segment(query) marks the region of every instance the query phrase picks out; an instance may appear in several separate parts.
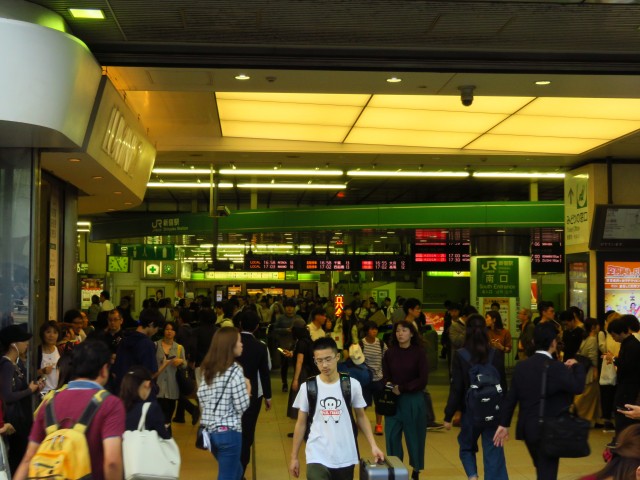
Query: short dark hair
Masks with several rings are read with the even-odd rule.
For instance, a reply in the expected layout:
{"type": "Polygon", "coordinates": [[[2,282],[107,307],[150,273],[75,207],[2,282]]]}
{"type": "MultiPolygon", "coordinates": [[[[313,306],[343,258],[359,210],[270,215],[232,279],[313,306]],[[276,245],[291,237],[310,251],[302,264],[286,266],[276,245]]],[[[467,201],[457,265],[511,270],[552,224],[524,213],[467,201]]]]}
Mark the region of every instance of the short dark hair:
{"type": "Polygon", "coordinates": [[[550,308],[554,307],[554,303],[550,301],[540,301],[538,304],[538,312],[541,314],[550,308]]]}
{"type": "Polygon", "coordinates": [[[453,310],[458,310],[459,312],[461,311],[461,307],[459,303],[451,302],[449,300],[449,302],[448,306],[445,302],[445,307],[446,307],[448,311],[453,310]]]}
{"type": "Polygon", "coordinates": [[[364,324],[363,329],[363,333],[366,335],[370,330],[374,329],[379,330],[379,328],[377,323],[373,321],[366,321],[364,324]]]}
{"type": "Polygon", "coordinates": [[[570,310],[565,310],[567,311],[562,311],[558,316],[558,320],[561,322],[569,322],[574,320],[575,318],[572,311],[570,310]]]}
{"type": "Polygon", "coordinates": [[[312,353],[318,350],[331,349],[336,353],[338,352],[338,348],[336,343],[334,339],[330,337],[321,337],[313,342],[312,347],[312,353]]]}
{"type": "Polygon", "coordinates": [[[100,303],[100,299],[99,296],[94,294],[93,296],[92,294],[91,300],[92,304],[98,304],[100,303]]]}
{"type": "Polygon", "coordinates": [[[401,327],[408,328],[411,332],[413,334],[410,341],[411,345],[417,345],[421,347],[423,346],[422,338],[419,333],[414,323],[406,320],[400,320],[394,324],[391,337],[390,338],[390,346],[398,346],[399,344],[396,334],[398,328],[401,327]]]}
{"type": "Polygon", "coordinates": [[[162,315],[160,311],[154,308],[148,308],[141,311],[139,317],[139,325],[146,328],[152,325],[152,324],[156,327],[161,328],[164,326],[165,320],[164,316],[162,315]]]}
{"type": "Polygon", "coordinates": [[[48,321],[47,321],[40,327],[39,332],[39,337],[42,343],[44,343],[44,335],[47,330],[51,328],[55,330],[58,334],[58,338],[60,338],[60,327],[57,321],[50,320],[48,321]]]}
{"type": "Polygon", "coordinates": [[[499,310],[500,308],[500,303],[496,302],[492,302],[490,308],[494,308],[492,307],[497,306],[499,310]]]}
{"type": "Polygon", "coordinates": [[[110,299],[110,292],[106,290],[104,290],[101,292],[101,296],[108,300],[110,299]]]}
{"type": "Polygon", "coordinates": [[[620,317],[611,321],[607,329],[608,333],[613,333],[618,334],[629,333],[629,328],[628,324],[624,321],[622,317],[620,317]]]}
{"type": "Polygon", "coordinates": [[[557,331],[555,326],[551,321],[546,323],[540,323],[535,327],[534,332],[533,338],[536,351],[537,350],[541,350],[548,351],[553,341],[553,340],[557,338],[557,331]]]}
{"type": "Polygon", "coordinates": [[[88,339],[75,346],[72,353],[72,378],[79,378],[98,379],[101,369],[106,365],[110,365],[111,355],[111,351],[105,342],[97,339],[88,339]]]}
{"type": "Polygon", "coordinates": [[[478,312],[476,308],[471,305],[465,305],[460,312],[461,317],[467,317],[473,314],[477,314],[478,312]]]}
{"type": "Polygon", "coordinates": [[[76,309],[72,309],[65,312],[63,318],[63,322],[71,324],[75,318],[82,317],[82,315],[80,311],[76,309]]]}
{"type": "Polygon", "coordinates": [[[640,323],[635,315],[629,314],[627,314],[620,317],[620,318],[628,327],[630,332],[636,332],[640,331],[640,323]]]}
{"type": "Polygon", "coordinates": [[[244,331],[252,332],[256,329],[260,322],[260,319],[257,312],[251,310],[247,310],[242,312],[239,316],[239,322],[241,326],[244,331]]]}
{"type": "Polygon", "coordinates": [[[296,307],[296,303],[294,299],[290,298],[288,298],[283,302],[283,306],[286,307],[296,307]]]}
{"type": "Polygon", "coordinates": [[[318,315],[321,315],[326,317],[326,312],[323,308],[319,307],[320,308],[314,308],[311,313],[311,317],[310,315],[311,320],[316,319],[314,318],[318,315]]]}
{"type": "Polygon", "coordinates": [[[408,314],[409,310],[411,310],[417,307],[417,306],[421,306],[421,302],[419,299],[415,298],[410,298],[406,299],[402,306],[405,313],[406,314],[408,314]]]}

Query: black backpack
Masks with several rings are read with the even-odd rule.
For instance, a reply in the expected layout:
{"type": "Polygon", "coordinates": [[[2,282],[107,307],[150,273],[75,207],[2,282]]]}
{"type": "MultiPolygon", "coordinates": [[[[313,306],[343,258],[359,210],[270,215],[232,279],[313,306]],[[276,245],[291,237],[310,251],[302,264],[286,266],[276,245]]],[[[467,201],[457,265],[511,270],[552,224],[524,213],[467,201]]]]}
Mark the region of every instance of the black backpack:
{"type": "Polygon", "coordinates": [[[458,352],[463,359],[470,365],[469,374],[469,388],[467,391],[465,400],[466,408],[466,413],[471,416],[474,426],[480,427],[491,426],[496,426],[500,418],[500,405],[504,396],[504,392],[500,383],[500,375],[496,368],[492,364],[495,353],[495,349],[490,349],[489,357],[486,363],[472,363],[471,355],[469,351],[462,347],[458,352]]]}
{"type": "MultiPolygon", "coordinates": [[[[307,388],[307,396],[309,407],[306,429],[304,437],[305,441],[308,439],[312,422],[315,415],[318,397],[318,389],[316,375],[308,378],[306,382],[307,388]]],[[[358,449],[357,436],[357,425],[353,416],[351,398],[351,390],[350,375],[343,373],[339,373],[340,377],[340,384],[341,390],[353,429],[356,446],[358,449]]]]}

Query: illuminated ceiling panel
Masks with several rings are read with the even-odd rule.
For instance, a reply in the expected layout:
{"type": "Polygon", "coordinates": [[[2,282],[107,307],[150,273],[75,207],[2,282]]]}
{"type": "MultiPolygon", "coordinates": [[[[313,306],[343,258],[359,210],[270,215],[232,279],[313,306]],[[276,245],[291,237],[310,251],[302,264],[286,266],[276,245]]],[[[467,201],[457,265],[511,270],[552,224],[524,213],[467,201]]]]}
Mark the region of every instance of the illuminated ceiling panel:
{"type": "Polygon", "coordinates": [[[368,106],[357,121],[355,127],[387,129],[431,131],[444,132],[460,132],[482,134],[507,117],[507,115],[499,114],[471,113],[406,109],[375,108],[368,106]]]}
{"type": "Polygon", "coordinates": [[[313,125],[284,124],[251,122],[226,121],[221,123],[223,136],[232,137],[272,139],[302,141],[325,142],[337,143],[342,142],[349,131],[349,127],[313,125]]]}
{"type": "Polygon", "coordinates": [[[480,137],[465,148],[465,150],[487,150],[509,152],[546,153],[571,154],[577,154],[594,148],[607,142],[608,140],[596,139],[564,138],[508,135],[499,135],[487,134],[480,137]]]}
{"type": "Polygon", "coordinates": [[[621,136],[640,128],[640,121],[573,118],[522,115],[518,114],[512,116],[494,128],[489,133],[493,134],[516,135],[533,135],[543,137],[554,137],[610,140],[621,136]]]}
{"type": "Polygon", "coordinates": [[[365,95],[220,92],[216,94],[223,136],[232,137],[427,148],[463,150],[485,150],[508,153],[579,154],[640,129],[640,99],[497,97],[476,96],[472,105],[468,107],[462,106],[459,96],[431,95],[365,95]]]}
{"type": "Polygon", "coordinates": [[[631,120],[640,120],[640,99],[594,98],[559,98],[543,97],[536,100],[522,109],[519,113],[525,115],[536,115],[560,117],[585,118],[610,119],[631,120]]]}
{"type": "Polygon", "coordinates": [[[344,143],[353,144],[387,145],[400,146],[430,147],[452,149],[460,149],[477,137],[477,133],[442,132],[407,130],[382,129],[372,128],[359,128],[357,127],[352,129],[344,143]]]}
{"type": "Polygon", "coordinates": [[[466,106],[462,105],[459,94],[455,96],[439,95],[374,95],[367,106],[381,108],[406,109],[456,112],[471,113],[488,113],[511,114],[518,110],[536,98],[534,97],[499,97],[475,96],[472,106],[466,106]]]}

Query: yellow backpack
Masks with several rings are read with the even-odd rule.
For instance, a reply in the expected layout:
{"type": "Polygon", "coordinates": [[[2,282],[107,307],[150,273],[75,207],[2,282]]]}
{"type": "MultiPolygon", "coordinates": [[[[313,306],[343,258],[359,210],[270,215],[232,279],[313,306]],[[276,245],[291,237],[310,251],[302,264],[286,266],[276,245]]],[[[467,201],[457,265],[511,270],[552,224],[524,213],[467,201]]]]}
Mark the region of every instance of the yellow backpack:
{"type": "Polygon", "coordinates": [[[53,397],[46,405],[46,436],[30,462],[28,475],[28,479],[75,480],[87,480],[92,478],[91,462],[87,440],[85,434],[95,414],[103,401],[110,394],[105,390],[99,390],[93,397],[75,425],[70,428],[60,428],[55,416],[54,405],[57,393],[53,397]]]}

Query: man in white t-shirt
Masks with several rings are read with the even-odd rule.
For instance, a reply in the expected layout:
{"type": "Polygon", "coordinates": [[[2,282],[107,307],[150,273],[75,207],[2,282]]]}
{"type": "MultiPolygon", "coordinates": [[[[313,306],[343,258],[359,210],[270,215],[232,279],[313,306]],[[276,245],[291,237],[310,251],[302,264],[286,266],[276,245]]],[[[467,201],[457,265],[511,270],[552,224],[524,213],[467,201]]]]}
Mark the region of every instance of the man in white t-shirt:
{"type": "Polygon", "coordinates": [[[308,328],[310,332],[311,339],[314,341],[318,339],[326,336],[326,332],[324,330],[324,326],[327,320],[326,313],[323,308],[317,308],[313,310],[311,315],[312,321],[309,323],[308,328]]]}
{"type": "MultiPolygon", "coordinates": [[[[314,342],[313,347],[314,362],[321,372],[315,379],[317,384],[317,396],[315,409],[305,449],[308,480],[330,479],[335,480],[353,480],[355,466],[359,460],[351,419],[342,391],[340,376],[337,370],[337,363],[339,356],[337,346],[334,340],[327,336],[314,342]]],[[[298,478],[300,473],[298,455],[307,427],[307,419],[310,409],[307,391],[307,381],[301,385],[293,405],[299,412],[295,427],[289,472],[293,477],[298,478]]],[[[366,403],[362,395],[362,389],[358,381],[350,378],[351,404],[354,410],[357,424],[369,443],[373,457],[377,460],[383,461],[384,455],[375,442],[369,421],[364,411],[366,403]]]]}

